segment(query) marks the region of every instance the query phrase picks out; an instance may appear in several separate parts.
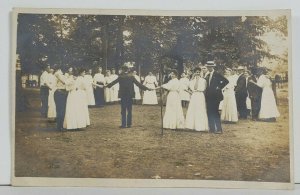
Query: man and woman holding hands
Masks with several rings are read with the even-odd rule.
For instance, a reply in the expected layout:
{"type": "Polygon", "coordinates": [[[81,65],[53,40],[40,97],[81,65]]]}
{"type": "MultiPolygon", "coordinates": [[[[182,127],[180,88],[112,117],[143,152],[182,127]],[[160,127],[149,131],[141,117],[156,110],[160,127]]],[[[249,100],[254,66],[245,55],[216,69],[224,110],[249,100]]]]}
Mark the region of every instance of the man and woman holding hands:
{"type": "MultiPolygon", "coordinates": [[[[215,71],[214,70],[215,65],[213,61],[208,61],[206,65],[210,73],[203,79],[200,75],[201,71],[200,67],[195,69],[195,76],[190,83],[189,89],[192,94],[191,101],[187,113],[186,121],[184,118],[179,92],[180,88],[180,83],[178,79],[178,74],[176,70],[171,70],[171,79],[166,83],[161,86],[156,88],[157,89],[161,87],[169,91],[167,99],[166,108],[163,120],[163,127],[167,129],[183,129],[185,128],[200,131],[208,131],[212,133],[222,133],[222,130],[220,116],[218,108],[221,100],[223,99],[222,90],[227,84],[228,80],[220,74],[215,71]]],[[[123,66],[119,78],[104,87],[111,87],[119,82],[120,87],[119,92],[119,97],[121,100],[121,128],[131,127],[132,123],[132,106],[134,95],[134,84],[143,90],[154,90],[148,88],[137,81],[129,71],[127,66],[123,66]]]]}

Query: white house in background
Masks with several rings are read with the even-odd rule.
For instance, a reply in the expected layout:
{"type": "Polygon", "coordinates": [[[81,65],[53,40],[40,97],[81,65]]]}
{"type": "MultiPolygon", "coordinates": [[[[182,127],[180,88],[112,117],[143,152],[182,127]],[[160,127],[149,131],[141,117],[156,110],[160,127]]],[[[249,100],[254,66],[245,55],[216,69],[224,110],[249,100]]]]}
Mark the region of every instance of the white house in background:
{"type": "Polygon", "coordinates": [[[22,87],[25,88],[34,88],[39,87],[39,76],[34,74],[27,74],[29,75],[24,75],[21,77],[22,83],[22,87]]]}

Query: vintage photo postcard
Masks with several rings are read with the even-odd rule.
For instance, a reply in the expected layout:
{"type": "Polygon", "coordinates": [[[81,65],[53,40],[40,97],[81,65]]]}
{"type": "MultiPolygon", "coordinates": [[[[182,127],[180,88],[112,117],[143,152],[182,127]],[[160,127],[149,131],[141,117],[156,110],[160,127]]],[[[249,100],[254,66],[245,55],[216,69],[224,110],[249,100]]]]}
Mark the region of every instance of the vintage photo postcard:
{"type": "Polygon", "coordinates": [[[249,11],[180,11],[52,9],[29,9],[15,8],[13,12],[12,25],[12,143],[13,153],[12,186],[82,186],[127,187],[193,187],[293,189],[293,169],[291,63],[291,19],[289,10],[249,11]]]}

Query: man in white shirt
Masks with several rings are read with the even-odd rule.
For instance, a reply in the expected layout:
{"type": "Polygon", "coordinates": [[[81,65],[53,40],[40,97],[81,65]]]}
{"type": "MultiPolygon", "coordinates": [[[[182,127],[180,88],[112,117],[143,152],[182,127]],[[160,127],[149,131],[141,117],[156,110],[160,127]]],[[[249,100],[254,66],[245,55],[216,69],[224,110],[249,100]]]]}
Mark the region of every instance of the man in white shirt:
{"type": "Polygon", "coordinates": [[[48,108],[48,101],[49,91],[48,80],[50,69],[50,65],[46,66],[41,76],[40,77],[40,89],[41,107],[41,116],[45,118],[47,118],[48,108]]]}
{"type": "Polygon", "coordinates": [[[66,90],[66,77],[61,70],[60,66],[57,65],[54,67],[55,71],[54,76],[55,76],[57,80],[56,85],[56,89],[54,93],[54,99],[56,107],[56,116],[57,130],[62,131],[63,131],[63,124],[65,115],[66,105],[67,98],[68,94],[66,90]]]}

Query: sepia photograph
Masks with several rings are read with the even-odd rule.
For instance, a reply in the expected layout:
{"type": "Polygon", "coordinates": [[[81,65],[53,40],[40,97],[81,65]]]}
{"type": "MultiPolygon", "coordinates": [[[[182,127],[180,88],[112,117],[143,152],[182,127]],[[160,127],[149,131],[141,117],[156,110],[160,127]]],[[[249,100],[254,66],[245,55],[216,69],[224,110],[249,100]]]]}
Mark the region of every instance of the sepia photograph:
{"type": "Polygon", "coordinates": [[[291,189],[293,185],[292,115],[290,10],[256,11],[158,11],[124,10],[36,9],[20,9],[13,10],[12,70],[13,128],[12,137],[13,157],[12,184],[18,186],[103,186],[126,187],[220,187],[230,188],[246,187],[291,189]]]}

